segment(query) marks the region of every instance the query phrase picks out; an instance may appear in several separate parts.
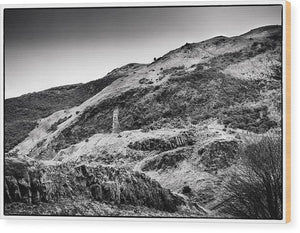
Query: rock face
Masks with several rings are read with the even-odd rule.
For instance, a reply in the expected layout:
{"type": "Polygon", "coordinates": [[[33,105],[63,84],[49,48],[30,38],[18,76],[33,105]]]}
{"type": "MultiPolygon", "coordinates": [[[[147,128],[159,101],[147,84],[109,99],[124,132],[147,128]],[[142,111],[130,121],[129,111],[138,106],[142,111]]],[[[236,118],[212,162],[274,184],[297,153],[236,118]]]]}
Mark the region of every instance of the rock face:
{"type": "Polygon", "coordinates": [[[177,136],[166,139],[166,140],[162,139],[158,139],[152,138],[141,141],[137,141],[129,144],[128,147],[132,149],[144,151],[151,151],[155,150],[160,151],[166,151],[171,150],[176,148],[194,144],[195,142],[193,132],[189,131],[184,131],[177,136]]]}
{"type": "MultiPolygon", "coordinates": [[[[14,159],[5,159],[5,180],[4,178],[5,186],[5,201],[7,202],[18,201],[23,201],[27,203],[32,203],[32,193],[30,187],[31,179],[30,175],[30,171],[28,168],[28,164],[29,163],[24,160],[14,159]]],[[[34,180],[33,178],[32,181],[34,180]]]]}
{"type": "Polygon", "coordinates": [[[191,148],[180,148],[170,151],[164,152],[145,161],[141,168],[142,171],[147,171],[163,169],[163,170],[173,168],[178,166],[178,163],[190,157],[192,154],[193,149],[191,148]]]}
{"type": "Polygon", "coordinates": [[[151,179],[142,173],[129,171],[125,169],[99,165],[90,166],[84,165],[76,165],[71,163],[46,165],[40,164],[36,165],[17,159],[6,159],[5,184],[5,202],[24,202],[28,204],[43,202],[51,202],[56,201],[62,198],[68,198],[74,200],[80,196],[84,196],[100,202],[105,202],[118,205],[123,204],[148,207],[169,212],[175,212],[180,205],[184,205],[185,201],[180,197],[174,194],[169,190],[162,188],[160,184],[156,181],[151,179]]]}
{"type": "Polygon", "coordinates": [[[91,193],[94,199],[100,201],[108,201],[117,204],[126,204],[151,207],[170,212],[175,212],[178,206],[184,204],[184,201],[180,197],[173,194],[168,190],[162,188],[158,182],[150,179],[143,174],[138,172],[130,173],[121,169],[121,170],[112,169],[111,167],[106,167],[100,176],[107,177],[106,181],[95,179],[93,169],[84,167],[81,167],[82,173],[86,173],[86,177],[91,177],[91,179],[89,178],[88,186],[90,187],[91,193]]]}

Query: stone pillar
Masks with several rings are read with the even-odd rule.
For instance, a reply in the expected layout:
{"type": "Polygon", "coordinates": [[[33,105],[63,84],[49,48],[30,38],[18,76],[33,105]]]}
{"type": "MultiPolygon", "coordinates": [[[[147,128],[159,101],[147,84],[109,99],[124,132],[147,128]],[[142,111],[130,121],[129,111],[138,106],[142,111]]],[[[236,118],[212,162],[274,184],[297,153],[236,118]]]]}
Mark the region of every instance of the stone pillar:
{"type": "Polygon", "coordinates": [[[113,114],[113,126],[112,133],[120,133],[120,126],[118,118],[119,114],[119,110],[118,107],[114,109],[113,114]]]}

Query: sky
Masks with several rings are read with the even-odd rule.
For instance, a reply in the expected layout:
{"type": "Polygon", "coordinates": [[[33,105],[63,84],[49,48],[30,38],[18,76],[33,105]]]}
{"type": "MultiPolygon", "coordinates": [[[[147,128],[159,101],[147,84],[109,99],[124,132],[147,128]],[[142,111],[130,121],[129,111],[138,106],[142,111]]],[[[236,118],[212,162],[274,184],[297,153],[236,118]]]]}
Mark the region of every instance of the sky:
{"type": "Polygon", "coordinates": [[[254,28],[267,25],[281,25],[281,6],[257,6],[229,7],[196,7],[132,8],[113,8],[33,9],[5,9],[4,15],[5,67],[5,98],[15,97],[26,93],[44,90],[52,87],[70,84],[83,83],[103,77],[113,69],[133,62],[142,63],[151,63],[154,57],[158,57],[187,43],[198,42],[220,35],[227,36],[234,36],[242,34],[254,28]]]}

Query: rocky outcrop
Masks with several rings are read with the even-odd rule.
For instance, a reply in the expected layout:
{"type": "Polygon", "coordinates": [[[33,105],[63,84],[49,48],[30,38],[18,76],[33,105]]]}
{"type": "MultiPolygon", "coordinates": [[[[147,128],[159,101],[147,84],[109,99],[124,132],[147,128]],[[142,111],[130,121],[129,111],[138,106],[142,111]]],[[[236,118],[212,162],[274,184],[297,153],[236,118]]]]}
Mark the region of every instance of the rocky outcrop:
{"type": "Polygon", "coordinates": [[[165,152],[162,153],[149,159],[144,161],[141,167],[142,172],[143,171],[147,171],[163,169],[163,170],[167,169],[176,168],[180,162],[186,159],[192,155],[193,149],[191,148],[179,148],[174,150],[165,152]]]}
{"type": "Polygon", "coordinates": [[[106,201],[116,204],[128,204],[140,206],[145,206],[170,212],[176,211],[178,206],[184,204],[184,201],[180,197],[175,195],[168,190],[161,187],[157,181],[151,179],[142,173],[136,172],[132,173],[123,169],[117,169],[110,167],[94,168],[82,166],[77,170],[87,178],[87,185],[90,189],[92,195],[95,200],[106,201]],[[96,178],[94,174],[99,174],[96,178]],[[95,169],[99,170],[95,173],[95,169]]]}
{"type": "Polygon", "coordinates": [[[18,201],[22,201],[27,203],[31,203],[32,201],[32,197],[30,187],[30,170],[28,169],[28,165],[29,165],[25,160],[15,159],[5,159],[5,174],[4,185],[5,189],[4,196],[6,202],[18,201]]]}
{"type": "Polygon", "coordinates": [[[79,197],[91,198],[96,201],[108,203],[117,205],[122,204],[139,206],[143,206],[169,212],[175,212],[179,206],[185,204],[184,200],[167,189],[162,188],[158,182],[149,178],[143,173],[130,171],[124,168],[115,168],[110,166],[96,165],[77,165],[73,163],[39,164],[30,163],[25,160],[15,159],[6,159],[5,182],[5,202],[23,202],[28,204],[35,203],[56,201],[62,198],[67,198],[75,201],[79,197]]]}
{"type": "Polygon", "coordinates": [[[166,151],[171,150],[176,148],[195,144],[194,135],[192,131],[185,131],[174,137],[171,137],[167,139],[151,138],[140,141],[132,142],[127,146],[131,149],[145,151],[155,151],[153,150],[162,151],[166,151]]]}

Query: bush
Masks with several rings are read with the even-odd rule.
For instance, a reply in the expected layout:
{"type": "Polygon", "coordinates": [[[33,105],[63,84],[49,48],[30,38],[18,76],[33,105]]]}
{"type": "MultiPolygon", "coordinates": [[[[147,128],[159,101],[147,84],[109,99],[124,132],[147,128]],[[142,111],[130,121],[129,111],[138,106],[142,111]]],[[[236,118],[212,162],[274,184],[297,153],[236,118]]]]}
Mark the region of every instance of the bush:
{"type": "Polygon", "coordinates": [[[188,194],[191,193],[192,190],[191,189],[189,186],[184,186],[182,190],[183,195],[184,194],[188,194]]]}
{"type": "Polygon", "coordinates": [[[230,180],[224,186],[225,191],[223,199],[225,200],[220,212],[239,218],[260,219],[282,219],[282,153],[281,138],[269,135],[263,138],[258,142],[253,142],[241,149],[241,166],[232,176],[230,180]]]}

